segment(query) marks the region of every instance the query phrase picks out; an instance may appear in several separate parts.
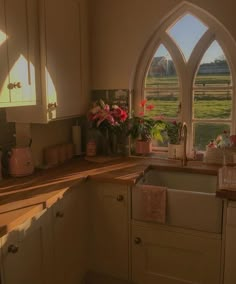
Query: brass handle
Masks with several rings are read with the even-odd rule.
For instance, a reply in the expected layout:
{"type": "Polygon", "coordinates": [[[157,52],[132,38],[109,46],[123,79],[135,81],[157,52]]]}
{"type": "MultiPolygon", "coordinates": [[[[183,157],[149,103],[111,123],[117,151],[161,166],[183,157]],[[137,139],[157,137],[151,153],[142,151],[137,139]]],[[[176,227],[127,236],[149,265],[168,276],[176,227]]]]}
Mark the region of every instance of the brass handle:
{"type": "Polygon", "coordinates": [[[13,83],[9,83],[7,86],[8,89],[11,90],[14,88],[14,84],[13,83]]]}
{"type": "Polygon", "coordinates": [[[59,218],[63,218],[64,217],[64,213],[60,211],[56,212],[56,217],[59,218]]]}
{"type": "Polygon", "coordinates": [[[137,244],[137,245],[142,243],[142,239],[140,237],[136,237],[134,240],[134,243],[137,244]]]}
{"type": "Polygon", "coordinates": [[[124,200],[124,196],[122,195],[118,195],[116,199],[118,199],[116,200],[120,202],[124,200]]]}
{"type": "Polygon", "coordinates": [[[17,88],[21,88],[22,86],[20,82],[16,82],[18,83],[14,83],[14,87],[17,88]]]}
{"type": "Polygon", "coordinates": [[[9,253],[13,253],[13,254],[17,253],[19,248],[17,248],[19,247],[13,244],[12,244],[8,246],[8,251],[9,253]]]}
{"type": "Polygon", "coordinates": [[[48,109],[56,108],[57,107],[57,103],[55,102],[53,103],[48,103],[48,109]]]}
{"type": "Polygon", "coordinates": [[[22,86],[20,82],[15,82],[13,83],[9,83],[7,87],[10,91],[11,90],[15,88],[21,88],[22,86]]]}

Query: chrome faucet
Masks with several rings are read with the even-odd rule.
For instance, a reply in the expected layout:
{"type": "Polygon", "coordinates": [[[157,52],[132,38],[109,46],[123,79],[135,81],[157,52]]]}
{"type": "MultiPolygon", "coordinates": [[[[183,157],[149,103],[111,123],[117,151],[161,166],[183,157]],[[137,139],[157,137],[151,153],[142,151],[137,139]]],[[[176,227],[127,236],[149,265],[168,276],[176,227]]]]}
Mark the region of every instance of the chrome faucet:
{"type": "Polygon", "coordinates": [[[180,130],[180,135],[181,139],[183,142],[183,148],[184,146],[183,152],[183,156],[181,160],[181,164],[182,166],[186,166],[187,164],[187,126],[186,122],[183,122],[180,130]]]}

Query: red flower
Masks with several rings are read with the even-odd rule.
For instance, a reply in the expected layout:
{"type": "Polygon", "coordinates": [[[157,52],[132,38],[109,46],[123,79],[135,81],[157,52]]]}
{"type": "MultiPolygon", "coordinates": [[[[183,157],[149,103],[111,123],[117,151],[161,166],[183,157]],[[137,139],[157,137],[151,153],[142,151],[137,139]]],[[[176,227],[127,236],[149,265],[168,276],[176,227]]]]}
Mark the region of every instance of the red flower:
{"type": "Polygon", "coordinates": [[[154,109],[154,105],[152,104],[148,105],[147,104],[146,109],[150,111],[153,109],[154,109]]]}
{"type": "Polygon", "coordinates": [[[113,127],[120,127],[125,120],[126,120],[128,116],[126,111],[123,110],[123,109],[116,105],[111,106],[111,107],[107,104],[103,103],[105,102],[101,100],[97,102],[96,102],[90,110],[88,114],[88,120],[92,122],[94,126],[103,128],[108,126],[112,129],[116,129],[113,127]]]}
{"type": "Polygon", "coordinates": [[[147,102],[147,100],[145,99],[141,101],[140,106],[143,107],[144,107],[147,102]]]}
{"type": "Polygon", "coordinates": [[[139,116],[144,116],[144,112],[139,112],[139,116]]]}
{"type": "Polygon", "coordinates": [[[127,118],[128,116],[126,112],[126,111],[122,110],[121,117],[120,115],[120,119],[123,123],[127,118]]]}

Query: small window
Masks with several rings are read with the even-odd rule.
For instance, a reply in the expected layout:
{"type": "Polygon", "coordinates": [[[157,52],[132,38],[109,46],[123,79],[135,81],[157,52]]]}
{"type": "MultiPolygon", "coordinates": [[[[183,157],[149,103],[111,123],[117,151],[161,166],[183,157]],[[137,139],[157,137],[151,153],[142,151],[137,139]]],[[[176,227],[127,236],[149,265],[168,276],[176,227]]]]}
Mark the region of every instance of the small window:
{"type": "Polygon", "coordinates": [[[179,113],[180,97],[179,84],[179,80],[176,71],[175,65],[173,60],[170,54],[162,43],[157,50],[152,60],[145,79],[145,88],[144,95],[150,104],[153,104],[155,107],[153,111],[148,114],[154,116],[165,116],[165,118],[177,118],[179,113]]]}
{"type": "Polygon", "coordinates": [[[206,51],[201,61],[194,81],[193,92],[193,101],[192,105],[193,109],[193,119],[192,117],[193,125],[193,146],[204,151],[205,147],[210,140],[214,139],[225,130],[230,131],[232,112],[232,94],[233,96],[231,74],[229,66],[223,51],[217,41],[214,41],[206,51]]]}
{"type": "Polygon", "coordinates": [[[179,47],[184,56],[186,61],[188,61],[191,54],[194,48],[202,36],[206,31],[208,29],[206,25],[205,25],[195,17],[190,14],[186,14],[186,15],[180,18],[171,28],[167,30],[167,32],[170,36],[176,43],[179,47]]]}

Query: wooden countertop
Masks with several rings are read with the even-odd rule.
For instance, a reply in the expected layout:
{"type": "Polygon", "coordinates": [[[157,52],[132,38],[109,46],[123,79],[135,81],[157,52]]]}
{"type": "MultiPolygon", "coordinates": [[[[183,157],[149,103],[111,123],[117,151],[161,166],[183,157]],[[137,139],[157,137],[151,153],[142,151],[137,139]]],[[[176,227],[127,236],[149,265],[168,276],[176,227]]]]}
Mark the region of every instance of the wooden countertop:
{"type": "MultiPolygon", "coordinates": [[[[159,168],[180,169],[179,165],[179,161],[175,161],[151,159],[128,157],[130,158],[121,158],[102,163],[87,161],[81,158],[75,158],[68,162],[58,167],[45,170],[37,170],[32,176],[17,178],[9,178],[5,179],[0,182],[0,237],[7,233],[15,227],[42,210],[49,207],[64,195],[69,188],[77,185],[81,182],[88,178],[97,181],[119,183],[130,185],[135,184],[138,178],[144,174],[145,170],[150,166],[159,168]]],[[[206,165],[198,162],[189,162],[188,167],[183,168],[184,171],[192,171],[216,175],[219,167],[206,165]]]]}

